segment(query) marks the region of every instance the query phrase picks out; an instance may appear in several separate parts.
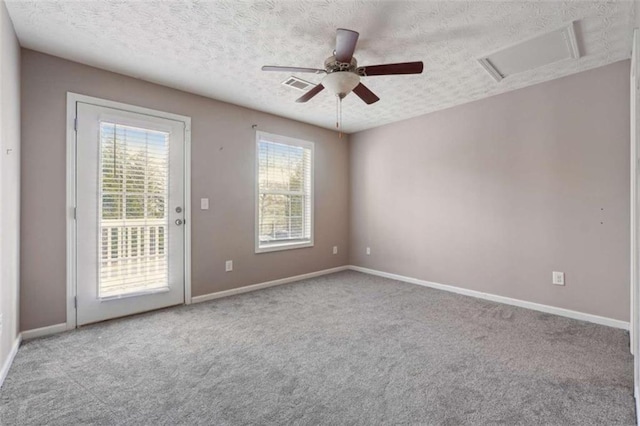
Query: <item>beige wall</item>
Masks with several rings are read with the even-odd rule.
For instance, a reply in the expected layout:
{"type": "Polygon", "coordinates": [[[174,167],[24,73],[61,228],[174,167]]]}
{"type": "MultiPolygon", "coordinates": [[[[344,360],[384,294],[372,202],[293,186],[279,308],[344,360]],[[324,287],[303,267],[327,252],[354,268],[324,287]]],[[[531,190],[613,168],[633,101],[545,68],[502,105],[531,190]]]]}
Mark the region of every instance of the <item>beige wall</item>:
{"type": "Polygon", "coordinates": [[[22,50],[22,135],[22,249],[21,328],[25,330],[65,322],[65,126],[66,91],[192,116],[193,296],[352,263],[360,266],[627,321],[629,313],[628,264],[628,218],[629,62],[627,61],[350,136],[349,143],[331,131],[167,88],[28,50],[22,50]],[[315,248],[255,255],[253,251],[253,123],[262,130],[316,141],[316,244],[315,248]],[[567,285],[561,288],[550,283],[553,269],[566,272],[567,285]],[[198,209],[200,197],[211,199],[211,210],[198,209]],[[234,259],[234,273],[224,273],[224,260],[234,259]],[[340,246],[340,255],[331,255],[331,246],[340,246]],[[365,256],[365,246],[371,246],[371,256],[365,256]]]}
{"type": "Polygon", "coordinates": [[[431,281],[623,320],[629,321],[629,60],[579,74],[352,135],[350,139],[351,209],[350,260],[351,264],[431,281]],[[566,272],[566,287],[551,285],[553,270],[566,272]],[[371,246],[371,256],[365,254],[365,246],[371,246]]]}
{"type": "Polygon", "coordinates": [[[343,265],[348,261],[348,138],[339,139],[335,132],[168,88],[28,50],[22,50],[22,125],[23,143],[22,166],[22,248],[21,329],[26,330],[66,322],[65,221],[65,137],[66,92],[73,92],[189,116],[192,120],[192,290],[195,296],[343,265]],[[315,141],[315,247],[254,255],[254,156],[255,134],[251,124],[258,124],[259,130],[315,141]],[[210,198],[210,211],[199,211],[200,197],[210,198]],[[224,273],[224,261],[233,258],[234,272],[224,273]],[[333,245],[339,245],[339,255],[332,255],[333,245]]]}
{"type": "Polygon", "coordinates": [[[0,330],[0,369],[3,366],[17,338],[18,332],[19,251],[20,149],[20,48],[3,1],[0,4],[0,172],[0,312],[2,316],[2,326],[0,330]]]}

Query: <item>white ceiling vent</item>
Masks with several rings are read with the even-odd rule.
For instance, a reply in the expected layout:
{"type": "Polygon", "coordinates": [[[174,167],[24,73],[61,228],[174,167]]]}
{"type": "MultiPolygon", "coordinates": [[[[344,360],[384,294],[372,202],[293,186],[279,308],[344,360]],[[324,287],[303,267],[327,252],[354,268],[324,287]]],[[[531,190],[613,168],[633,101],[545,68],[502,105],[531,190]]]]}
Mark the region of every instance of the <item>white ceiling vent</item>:
{"type": "Polygon", "coordinates": [[[282,84],[296,89],[301,91],[305,91],[310,88],[315,86],[316,85],[307,81],[306,81],[294,76],[292,76],[283,81],[282,84]]]}
{"type": "Polygon", "coordinates": [[[543,34],[495,52],[477,60],[497,82],[508,76],[567,59],[577,59],[580,55],[573,22],[567,26],[548,33],[543,34]]]}

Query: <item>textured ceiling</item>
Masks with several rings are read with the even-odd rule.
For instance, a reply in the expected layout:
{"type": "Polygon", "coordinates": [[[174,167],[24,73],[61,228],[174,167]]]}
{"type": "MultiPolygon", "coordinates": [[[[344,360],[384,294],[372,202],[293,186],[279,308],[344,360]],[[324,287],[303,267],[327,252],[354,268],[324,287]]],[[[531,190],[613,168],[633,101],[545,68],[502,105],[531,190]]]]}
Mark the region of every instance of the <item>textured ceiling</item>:
{"type": "MultiPolygon", "coordinates": [[[[353,132],[412,117],[629,58],[635,9],[632,1],[383,1],[283,1],[277,0],[255,1],[9,1],[7,5],[21,43],[24,47],[259,110],[334,129],[336,111],[335,98],[325,90],[305,105],[294,103],[302,92],[280,85],[290,74],[261,72],[261,65],[284,65],[322,68],[324,59],[331,55],[335,41],[335,28],[342,27],[361,32],[355,55],[360,65],[423,60],[426,72],[415,76],[366,77],[363,82],[382,99],[377,104],[367,105],[352,94],[343,101],[343,127],[346,132],[353,132]],[[576,33],[583,57],[554,64],[509,77],[497,84],[474,59],[545,31],[554,29],[577,19],[576,33]]],[[[321,75],[295,74],[306,80],[319,83],[321,75]]]]}

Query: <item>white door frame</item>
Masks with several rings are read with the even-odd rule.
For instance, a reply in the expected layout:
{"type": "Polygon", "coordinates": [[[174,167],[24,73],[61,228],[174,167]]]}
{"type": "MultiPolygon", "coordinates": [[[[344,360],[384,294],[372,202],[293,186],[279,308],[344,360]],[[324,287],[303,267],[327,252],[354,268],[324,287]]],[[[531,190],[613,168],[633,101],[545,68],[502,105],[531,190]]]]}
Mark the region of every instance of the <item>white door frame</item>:
{"type": "Polygon", "coordinates": [[[638,96],[638,57],[638,30],[634,30],[633,37],[633,45],[630,72],[630,209],[630,232],[631,230],[630,260],[630,345],[632,353],[636,353],[637,339],[637,325],[638,317],[636,295],[638,292],[638,221],[638,152],[637,106],[638,96]]]}
{"type": "Polygon", "coordinates": [[[76,329],[76,297],[77,293],[76,236],[75,210],[76,204],[76,110],[77,101],[99,106],[179,121],[185,123],[184,166],[184,195],[185,199],[184,224],[184,296],[185,304],[191,304],[191,292],[191,118],[189,117],[113,101],[67,92],[67,138],[66,217],[66,247],[67,263],[66,267],[67,309],[66,329],[76,329]]]}
{"type": "Polygon", "coordinates": [[[640,108],[640,30],[636,28],[633,33],[632,51],[630,77],[630,235],[630,305],[631,309],[630,316],[630,348],[634,358],[634,395],[636,402],[637,417],[640,424],[640,396],[639,392],[640,380],[640,263],[638,256],[640,256],[639,236],[640,212],[640,198],[638,193],[639,187],[640,171],[638,157],[640,150],[640,122],[639,118],[640,108]]]}

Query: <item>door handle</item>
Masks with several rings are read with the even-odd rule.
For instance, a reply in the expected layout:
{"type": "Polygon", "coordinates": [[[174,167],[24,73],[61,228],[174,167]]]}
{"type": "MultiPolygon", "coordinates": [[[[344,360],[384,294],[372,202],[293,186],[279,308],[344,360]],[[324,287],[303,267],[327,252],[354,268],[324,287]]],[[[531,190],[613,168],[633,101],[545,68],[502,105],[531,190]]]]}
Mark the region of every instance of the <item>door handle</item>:
{"type": "Polygon", "coordinates": [[[175,224],[179,226],[183,224],[184,223],[182,219],[176,219],[175,222],[175,224]]]}

